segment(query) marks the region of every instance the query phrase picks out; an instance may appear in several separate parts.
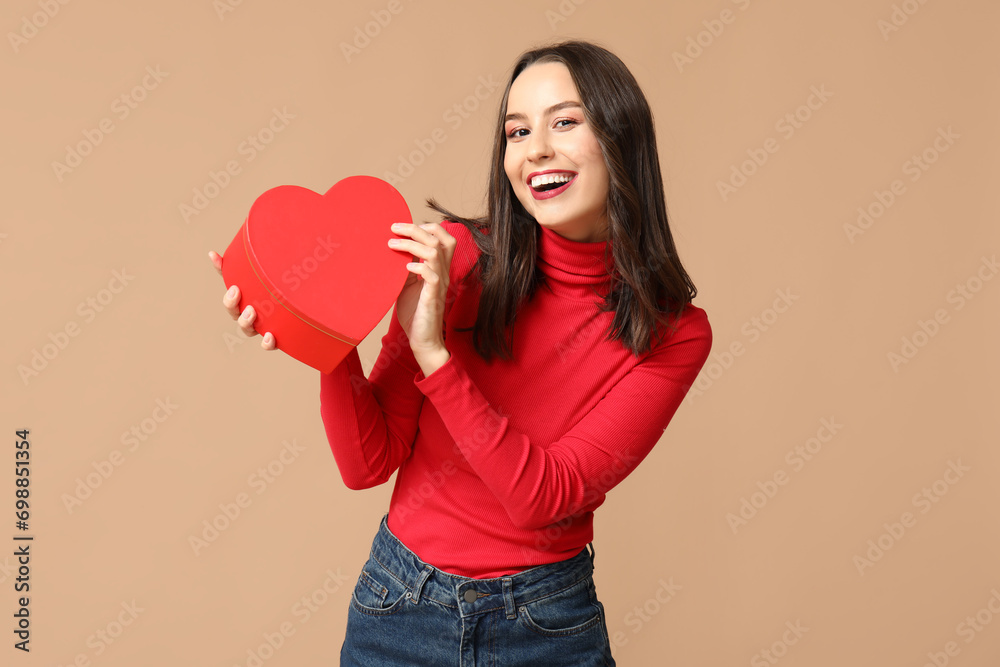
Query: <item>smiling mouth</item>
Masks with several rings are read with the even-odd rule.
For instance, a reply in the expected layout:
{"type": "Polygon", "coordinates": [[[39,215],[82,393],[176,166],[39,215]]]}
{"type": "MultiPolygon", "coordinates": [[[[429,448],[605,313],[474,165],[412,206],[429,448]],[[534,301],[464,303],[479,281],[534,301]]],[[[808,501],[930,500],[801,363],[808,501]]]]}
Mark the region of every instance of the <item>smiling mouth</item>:
{"type": "Polygon", "coordinates": [[[558,189],[566,185],[576,178],[576,174],[565,172],[566,173],[545,174],[531,179],[529,186],[535,192],[541,193],[558,189]]]}
{"type": "Polygon", "coordinates": [[[545,174],[530,179],[529,186],[532,196],[536,200],[544,200],[559,196],[569,188],[575,181],[578,174],[569,172],[557,172],[553,173],[545,174]]]}

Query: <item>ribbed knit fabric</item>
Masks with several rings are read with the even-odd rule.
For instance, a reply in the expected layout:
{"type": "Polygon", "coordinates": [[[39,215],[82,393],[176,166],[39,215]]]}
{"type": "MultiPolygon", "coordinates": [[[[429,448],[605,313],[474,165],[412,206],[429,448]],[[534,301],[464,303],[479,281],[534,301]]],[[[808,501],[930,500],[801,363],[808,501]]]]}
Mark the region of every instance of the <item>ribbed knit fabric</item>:
{"type": "Polygon", "coordinates": [[[477,315],[479,283],[462,290],[459,279],[470,271],[480,253],[466,227],[448,220],[443,226],[459,242],[452,260],[444,333],[450,359],[428,377],[421,372],[394,311],[377,362],[366,380],[356,349],[330,374],[321,373],[320,409],[328,439],[344,483],[354,490],[382,484],[398,469],[388,517],[389,529],[422,560],[448,572],[473,578],[496,577],[572,557],[593,539],[593,511],[605,501],[605,494],[627,476],[657,443],[712,349],[712,331],[705,311],[690,304],[679,321],[678,331],[638,359],[619,342],[605,340],[614,313],[598,313],[600,297],[610,285],[602,257],[608,242],[579,243],[542,226],[537,261],[546,282],[520,311],[514,326],[513,360],[485,362],[472,347],[472,331],[460,332],[454,328],[472,327],[477,315]]]}

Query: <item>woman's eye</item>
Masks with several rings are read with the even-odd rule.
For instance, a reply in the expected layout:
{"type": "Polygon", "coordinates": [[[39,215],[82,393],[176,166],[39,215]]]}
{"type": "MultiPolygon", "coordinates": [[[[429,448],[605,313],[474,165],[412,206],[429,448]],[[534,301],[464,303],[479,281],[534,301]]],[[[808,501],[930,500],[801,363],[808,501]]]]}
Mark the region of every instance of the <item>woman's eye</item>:
{"type": "MultiPolygon", "coordinates": [[[[524,128],[517,128],[507,133],[506,136],[508,139],[524,137],[524,135],[519,133],[528,131],[524,128]]],[[[572,119],[561,119],[555,122],[557,127],[568,127],[565,125],[558,125],[561,123],[567,123],[570,125],[578,124],[579,121],[572,119]]]]}

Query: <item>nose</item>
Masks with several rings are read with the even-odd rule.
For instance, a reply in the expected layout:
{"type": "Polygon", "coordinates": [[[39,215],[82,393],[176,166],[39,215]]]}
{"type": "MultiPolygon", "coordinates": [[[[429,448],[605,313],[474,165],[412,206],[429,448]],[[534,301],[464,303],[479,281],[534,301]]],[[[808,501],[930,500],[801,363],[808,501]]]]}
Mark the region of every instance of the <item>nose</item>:
{"type": "Polygon", "coordinates": [[[530,134],[528,138],[527,157],[530,161],[537,161],[547,157],[551,157],[551,148],[547,134],[543,131],[537,131],[530,134]]]}

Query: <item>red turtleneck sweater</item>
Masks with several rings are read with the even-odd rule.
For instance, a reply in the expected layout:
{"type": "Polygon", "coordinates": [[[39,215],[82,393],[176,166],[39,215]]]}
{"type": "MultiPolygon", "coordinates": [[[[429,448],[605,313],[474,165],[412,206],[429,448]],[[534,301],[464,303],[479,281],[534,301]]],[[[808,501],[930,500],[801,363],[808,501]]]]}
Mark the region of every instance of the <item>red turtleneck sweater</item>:
{"type": "Polygon", "coordinates": [[[443,227],[458,240],[451,266],[444,332],[450,359],[428,377],[421,372],[394,311],[377,362],[366,380],[356,349],[330,374],[321,373],[320,409],[327,436],[344,483],[355,490],[385,483],[398,470],[387,519],[390,530],[425,562],[450,573],[477,578],[496,577],[572,557],[593,539],[593,511],[604,502],[606,493],[630,473],[657,443],[710,353],[712,333],[705,311],[689,304],[676,333],[637,359],[620,342],[604,340],[614,313],[598,313],[599,300],[610,284],[602,259],[607,242],[580,243],[541,227],[537,261],[546,281],[519,313],[513,331],[513,360],[486,363],[472,347],[472,332],[454,329],[472,326],[477,316],[479,284],[464,288],[459,281],[473,266],[480,253],[466,227],[446,220],[443,227]]]}

